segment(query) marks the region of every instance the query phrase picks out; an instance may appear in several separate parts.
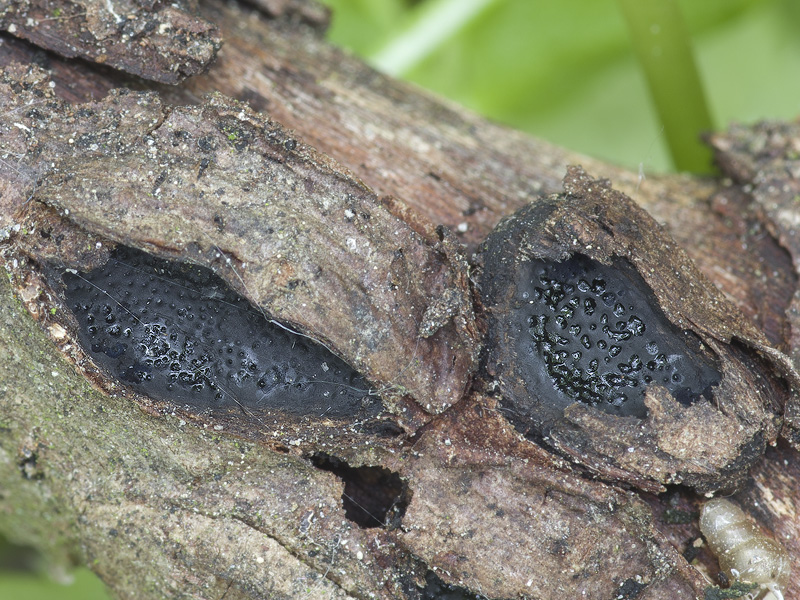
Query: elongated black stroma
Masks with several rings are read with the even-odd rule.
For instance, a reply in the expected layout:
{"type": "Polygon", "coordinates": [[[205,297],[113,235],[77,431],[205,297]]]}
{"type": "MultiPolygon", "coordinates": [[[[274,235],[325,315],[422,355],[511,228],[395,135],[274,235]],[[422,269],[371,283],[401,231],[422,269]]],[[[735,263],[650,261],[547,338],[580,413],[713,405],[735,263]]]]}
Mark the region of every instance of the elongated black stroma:
{"type": "Polygon", "coordinates": [[[381,401],[368,393],[368,383],[351,367],[322,346],[273,324],[211,271],[198,266],[167,261],[130,248],[118,247],[107,264],[88,273],[64,273],[66,302],[78,318],[80,340],[101,367],[136,390],[154,398],[199,409],[216,408],[242,408],[338,418],[369,417],[381,412],[381,401]]]}

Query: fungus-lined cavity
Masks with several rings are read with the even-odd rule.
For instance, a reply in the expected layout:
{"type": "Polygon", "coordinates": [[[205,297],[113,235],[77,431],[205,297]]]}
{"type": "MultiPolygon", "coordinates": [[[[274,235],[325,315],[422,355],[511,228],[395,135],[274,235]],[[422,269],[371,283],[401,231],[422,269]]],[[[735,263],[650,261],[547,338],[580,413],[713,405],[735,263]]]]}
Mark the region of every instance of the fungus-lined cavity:
{"type": "Polygon", "coordinates": [[[579,167],[569,167],[564,182],[564,193],[538,198],[500,222],[486,240],[476,258],[481,307],[485,316],[487,338],[481,365],[491,379],[503,415],[529,439],[546,444],[600,476],[658,493],[665,484],[683,483],[702,492],[733,489],[741,483],[749,468],[779,431],[773,408],[785,405],[790,394],[783,382],[797,379],[786,359],[768,345],[762,334],[706,280],[689,258],[643,209],[605,180],[592,178],[579,167]]]}
{"type": "Polygon", "coordinates": [[[609,267],[582,255],[577,254],[561,262],[533,259],[522,266],[514,306],[509,317],[513,320],[518,354],[529,387],[561,408],[577,401],[615,415],[643,417],[647,415],[644,403],[645,388],[652,383],[663,386],[681,403],[690,404],[702,396],[710,397],[710,389],[720,381],[720,375],[709,355],[701,351],[698,338],[674,326],[661,311],[652,293],[640,275],[626,261],[617,260],[609,267]]]}
{"type": "Polygon", "coordinates": [[[445,583],[434,571],[428,571],[425,575],[424,585],[409,584],[405,590],[408,597],[417,600],[491,600],[486,596],[472,592],[462,587],[445,583]]]}
{"type": "Polygon", "coordinates": [[[217,408],[240,408],[339,418],[376,416],[382,409],[382,402],[368,393],[368,383],[356,371],[324,347],[272,323],[207,268],[167,261],[130,248],[118,247],[107,264],[87,273],[64,272],[65,297],[79,324],[79,339],[96,362],[107,372],[145,395],[198,409],[217,408]]]}

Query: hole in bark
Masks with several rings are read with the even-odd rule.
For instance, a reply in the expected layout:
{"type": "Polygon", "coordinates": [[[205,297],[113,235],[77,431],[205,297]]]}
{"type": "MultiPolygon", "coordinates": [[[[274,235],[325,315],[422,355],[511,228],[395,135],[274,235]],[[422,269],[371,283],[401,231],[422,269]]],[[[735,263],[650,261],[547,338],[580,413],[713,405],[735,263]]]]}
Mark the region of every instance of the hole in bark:
{"type": "Polygon", "coordinates": [[[389,529],[395,529],[400,525],[410,499],[410,492],[407,485],[398,474],[383,467],[368,466],[352,467],[339,458],[323,453],[317,453],[311,457],[312,464],[320,469],[331,472],[340,478],[345,484],[342,500],[346,517],[363,528],[383,527],[389,529]]]}
{"type": "Polygon", "coordinates": [[[196,409],[220,408],[250,411],[278,411],[294,415],[323,416],[333,419],[369,419],[383,412],[381,399],[369,394],[369,383],[345,362],[311,339],[291,332],[268,320],[265,315],[228,287],[212,270],[195,265],[164,260],[137,250],[120,246],[113,252],[108,263],[87,273],[64,272],[65,300],[77,319],[79,339],[86,350],[108,373],[145,395],[196,409]]]}
{"type": "Polygon", "coordinates": [[[490,598],[481,594],[477,594],[462,587],[448,584],[444,582],[432,571],[427,571],[425,578],[425,586],[422,588],[412,584],[411,589],[405,590],[408,597],[414,600],[491,600],[490,598]]]}

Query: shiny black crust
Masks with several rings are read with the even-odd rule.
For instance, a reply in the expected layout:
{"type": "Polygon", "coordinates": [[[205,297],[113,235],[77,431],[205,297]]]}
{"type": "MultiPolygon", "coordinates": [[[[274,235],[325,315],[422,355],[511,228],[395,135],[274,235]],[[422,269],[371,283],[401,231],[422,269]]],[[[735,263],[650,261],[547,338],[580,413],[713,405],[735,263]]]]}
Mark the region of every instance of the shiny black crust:
{"type": "Polygon", "coordinates": [[[302,336],[294,334],[269,321],[207,268],[162,260],[136,250],[119,247],[106,265],[85,274],[63,273],[67,306],[74,311],[79,327],[79,339],[96,362],[110,374],[145,395],[198,409],[239,408],[332,418],[373,417],[383,409],[379,399],[368,394],[368,383],[353,369],[322,346],[302,336]]]}

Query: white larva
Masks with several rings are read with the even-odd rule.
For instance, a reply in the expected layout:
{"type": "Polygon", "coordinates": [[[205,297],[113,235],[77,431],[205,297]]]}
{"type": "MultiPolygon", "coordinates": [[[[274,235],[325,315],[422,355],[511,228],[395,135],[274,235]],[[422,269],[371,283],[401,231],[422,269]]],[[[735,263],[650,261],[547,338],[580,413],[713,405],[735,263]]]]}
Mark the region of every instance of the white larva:
{"type": "Polygon", "coordinates": [[[702,509],[700,519],[700,528],[711,549],[718,558],[721,569],[733,580],[757,584],[761,587],[755,598],[759,600],[784,600],[783,592],[789,580],[790,566],[788,553],[778,542],[764,535],[760,529],[749,519],[741,509],[729,501],[721,498],[717,498],[706,502],[702,509]]]}

